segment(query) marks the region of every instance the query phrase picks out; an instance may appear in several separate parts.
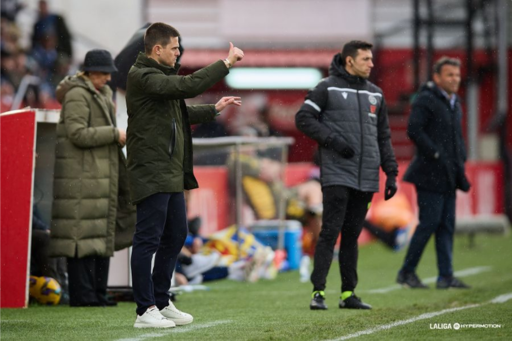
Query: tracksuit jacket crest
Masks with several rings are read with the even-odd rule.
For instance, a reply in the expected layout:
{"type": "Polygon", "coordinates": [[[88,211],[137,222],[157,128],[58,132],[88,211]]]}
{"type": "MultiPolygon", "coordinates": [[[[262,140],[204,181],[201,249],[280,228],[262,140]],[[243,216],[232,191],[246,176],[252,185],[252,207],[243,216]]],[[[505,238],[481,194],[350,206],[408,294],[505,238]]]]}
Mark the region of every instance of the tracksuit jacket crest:
{"type": "Polygon", "coordinates": [[[366,192],[379,192],[379,165],[386,174],[396,176],[398,172],[398,167],[392,147],[386,103],[381,89],[365,79],[348,74],[342,65],[340,55],[336,54],[333,59],[329,72],[329,77],[325,78],[307,94],[306,99],[296,116],[296,124],[299,130],[319,143],[321,160],[321,176],[322,186],[342,185],[366,192]],[[354,150],[355,154],[351,159],[344,158],[337,152],[328,146],[328,136],[340,136],[354,150]]]}

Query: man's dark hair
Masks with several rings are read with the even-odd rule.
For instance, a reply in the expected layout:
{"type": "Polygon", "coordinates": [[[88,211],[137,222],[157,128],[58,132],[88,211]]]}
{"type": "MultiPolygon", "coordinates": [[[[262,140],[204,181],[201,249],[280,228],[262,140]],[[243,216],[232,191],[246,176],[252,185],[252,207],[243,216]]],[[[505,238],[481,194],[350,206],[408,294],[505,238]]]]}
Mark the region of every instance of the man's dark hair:
{"type": "Polygon", "coordinates": [[[179,37],[180,33],[173,27],[164,23],[158,22],[149,26],[146,31],[144,37],[144,42],[145,54],[150,55],[154,46],[159,45],[166,46],[169,42],[171,37],[179,37]]]}
{"type": "Polygon", "coordinates": [[[448,65],[455,66],[460,68],[461,64],[460,60],[456,58],[452,58],[445,56],[442,57],[436,61],[433,67],[433,71],[434,73],[441,74],[441,73],[443,66],[448,65]]]}
{"type": "Polygon", "coordinates": [[[341,62],[344,67],[346,64],[346,59],[349,55],[350,56],[355,59],[358,53],[358,49],[364,50],[368,50],[372,48],[373,46],[372,44],[364,41],[354,40],[345,44],[340,54],[341,58],[341,62]]]}

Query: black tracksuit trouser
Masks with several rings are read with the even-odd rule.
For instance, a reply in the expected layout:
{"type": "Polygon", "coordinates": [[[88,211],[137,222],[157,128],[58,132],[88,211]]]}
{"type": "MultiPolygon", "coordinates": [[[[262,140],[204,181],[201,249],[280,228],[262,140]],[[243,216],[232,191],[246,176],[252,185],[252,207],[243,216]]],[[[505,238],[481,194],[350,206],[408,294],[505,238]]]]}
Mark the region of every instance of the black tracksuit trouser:
{"type": "Polygon", "coordinates": [[[363,192],[344,186],[329,186],[323,188],[323,206],[324,206],[322,227],[317,245],[316,246],[314,258],[314,268],[311,279],[315,291],[321,291],[325,290],[327,277],[333,258],[334,246],[341,231],[341,239],[339,255],[339,263],[342,285],[341,292],[350,291],[354,291],[358,280],[357,271],[358,249],[358,245],[357,241],[362,229],[364,220],[373,196],[372,192],[363,192]]]}

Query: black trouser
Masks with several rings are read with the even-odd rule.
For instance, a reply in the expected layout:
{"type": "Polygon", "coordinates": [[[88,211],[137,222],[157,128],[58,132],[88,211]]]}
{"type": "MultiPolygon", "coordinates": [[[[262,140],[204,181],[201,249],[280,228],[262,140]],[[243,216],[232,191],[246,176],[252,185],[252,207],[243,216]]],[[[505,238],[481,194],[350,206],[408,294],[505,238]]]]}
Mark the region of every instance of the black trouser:
{"type": "Polygon", "coordinates": [[[91,256],[93,257],[75,258],[67,258],[67,262],[69,281],[69,286],[70,306],[99,306],[106,305],[107,301],[106,297],[109,269],[110,257],[105,257],[91,256]]]}
{"type": "Polygon", "coordinates": [[[132,279],[134,298],[137,304],[136,314],[141,315],[151,306],[155,305],[161,310],[169,304],[169,292],[172,274],[176,265],[177,257],[183,246],[188,233],[185,200],[183,192],[176,193],[157,193],[145,199],[137,205],[137,216],[136,231],[134,235],[131,261],[132,279]],[[153,272],[151,266],[153,255],[155,255],[153,272]]]}
{"type": "Polygon", "coordinates": [[[339,254],[339,263],[342,285],[342,292],[354,290],[357,284],[358,237],[359,237],[368,208],[374,193],[367,192],[363,192],[343,186],[330,186],[323,188],[323,207],[324,205],[322,227],[317,245],[316,246],[314,258],[314,268],[311,278],[314,287],[314,291],[321,291],[325,290],[327,276],[332,262],[334,247],[339,234],[342,235],[339,254]]]}
{"type": "Polygon", "coordinates": [[[405,258],[401,272],[415,272],[424,250],[432,234],[435,234],[435,243],[437,258],[439,277],[449,278],[453,276],[452,260],[453,238],[455,227],[456,197],[455,192],[449,193],[439,193],[422,190],[417,188],[417,197],[419,212],[419,224],[416,229],[410,242],[408,251],[405,258]]]}

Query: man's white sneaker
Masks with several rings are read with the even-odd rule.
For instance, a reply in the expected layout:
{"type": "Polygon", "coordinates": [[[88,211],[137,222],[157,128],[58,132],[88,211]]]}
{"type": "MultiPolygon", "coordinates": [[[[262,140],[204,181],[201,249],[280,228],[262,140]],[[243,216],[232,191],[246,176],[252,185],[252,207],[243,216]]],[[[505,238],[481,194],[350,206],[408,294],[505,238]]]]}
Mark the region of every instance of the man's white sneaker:
{"type": "Polygon", "coordinates": [[[193,318],[190,314],[182,312],[175,307],[171,301],[169,301],[169,305],[161,310],[160,311],[161,314],[166,318],[172,321],[177,325],[184,325],[189,324],[193,322],[193,318]]]}
{"type": "Polygon", "coordinates": [[[173,321],[168,319],[161,314],[157,307],[152,307],[154,308],[147,309],[145,313],[141,316],[137,315],[137,317],[134,326],[136,328],[171,328],[177,326],[173,321]]]}

